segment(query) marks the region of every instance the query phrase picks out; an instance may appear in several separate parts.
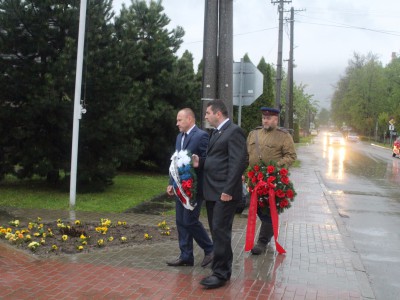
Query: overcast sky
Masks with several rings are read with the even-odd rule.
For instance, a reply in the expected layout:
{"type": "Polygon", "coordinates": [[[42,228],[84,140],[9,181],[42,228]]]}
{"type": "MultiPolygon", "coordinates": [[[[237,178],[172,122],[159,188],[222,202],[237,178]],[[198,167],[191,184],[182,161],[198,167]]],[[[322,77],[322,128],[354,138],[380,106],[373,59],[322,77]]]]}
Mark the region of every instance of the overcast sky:
{"type": "MultiPolygon", "coordinates": [[[[294,56],[295,62],[294,79],[297,84],[301,83],[307,86],[306,93],[312,94],[321,107],[329,108],[334,85],[344,73],[349,61],[355,52],[366,56],[370,51],[378,56],[384,66],[391,60],[392,52],[400,53],[400,0],[294,0],[290,3],[285,3],[285,18],[289,18],[291,6],[295,9],[294,37],[294,56]]],[[[234,8],[234,23],[233,27],[234,37],[234,60],[238,61],[247,53],[256,66],[263,56],[267,62],[276,66],[278,45],[278,17],[277,4],[272,4],[270,0],[233,0],[234,8]]],[[[195,56],[195,69],[202,57],[202,47],[205,0],[163,0],[164,11],[171,20],[170,27],[182,26],[185,31],[184,41],[178,55],[181,55],[183,51],[188,50],[195,56]]],[[[283,59],[287,60],[289,56],[289,25],[285,22],[283,37],[283,59]]],[[[131,0],[114,0],[114,8],[118,15],[122,3],[130,6],[131,0]]],[[[286,73],[287,64],[284,60],[283,67],[286,73]]]]}

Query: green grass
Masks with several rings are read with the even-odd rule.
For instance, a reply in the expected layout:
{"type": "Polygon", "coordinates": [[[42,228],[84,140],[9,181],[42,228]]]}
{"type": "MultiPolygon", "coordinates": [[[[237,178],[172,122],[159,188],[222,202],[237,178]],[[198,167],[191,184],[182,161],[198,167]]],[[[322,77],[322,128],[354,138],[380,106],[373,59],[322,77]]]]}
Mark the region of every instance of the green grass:
{"type": "Polygon", "coordinates": [[[301,166],[301,161],[297,158],[291,166],[290,169],[293,168],[300,168],[301,166]]]}
{"type": "MultiPolygon", "coordinates": [[[[99,193],[95,193],[77,194],[75,209],[79,211],[114,212],[122,212],[156,196],[164,192],[168,183],[168,175],[138,174],[121,174],[115,177],[113,185],[107,188],[105,192],[99,193]]],[[[21,181],[9,177],[0,183],[0,206],[18,207],[22,208],[65,209],[69,209],[69,192],[61,192],[47,187],[43,181],[38,179],[34,180],[25,180],[21,181]]]]}
{"type": "Polygon", "coordinates": [[[313,139],[316,137],[309,135],[308,136],[300,137],[300,140],[298,144],[303,145],[301,144],[313,143],[313,139]]]}
{"type": "MultiPolygon", "coordinates": [[[[75,210],[80,211],[109,212],[123,212],[164,192],[168,183],[168,176],[164,175],[135,173],[133,174],[120,174],[114,178],[114,184],[106,189],[105,192],[80,194],[76,194],[76,201],[75,210]]],[[[10,207],[31,208],[44,209],[65,210],[69,208],[69,192],[64,192],[48,187],[44,181],[40,179],[24,180],[18,180],[12,177],[7,177],[4,181],[0,182],[0,207],[10,207]]],[[[292,168],[300,167],[300,161],[296,160],[292,166],[292,168]]],[[[307,139],[301,138],[300,145],[311,141],[311,139],[307,139]]],[[[174,209],[165,213],[168,214],[174,214],[174,209]]],[[[296,147],[301,146],[296,143],[296,147]]]]}

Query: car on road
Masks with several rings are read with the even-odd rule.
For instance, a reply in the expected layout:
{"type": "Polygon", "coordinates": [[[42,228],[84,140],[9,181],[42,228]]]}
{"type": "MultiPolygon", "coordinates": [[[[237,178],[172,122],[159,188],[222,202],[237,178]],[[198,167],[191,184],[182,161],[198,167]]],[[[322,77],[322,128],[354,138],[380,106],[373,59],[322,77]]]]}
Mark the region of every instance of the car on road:
{"type": "Polygon", "coordinates": [[[354,132],[349,132],[347,136],[347,140],[350,142],[359,142],[360,140],[358,135],[354,132]]]}
{"type": "Polygon", "coordinates": [[[400,137],[399,137],[394,141],[393,148],[393,152],[392,156],[395,157],[400,157],[400,137]]]}
{"type": "Polygon", "coordinates": [[[328,136],[328,141],[329,145],[335,146],[344,146],[345,144],[345,140],[341,132],[330,132],[328,136]]]}
{"type": "Polygon", "coordinates": [[[318,135],[318,131],[316,129],[312,129],[310,132],[311,135],[313,136],[317,136],[318,135]]]}

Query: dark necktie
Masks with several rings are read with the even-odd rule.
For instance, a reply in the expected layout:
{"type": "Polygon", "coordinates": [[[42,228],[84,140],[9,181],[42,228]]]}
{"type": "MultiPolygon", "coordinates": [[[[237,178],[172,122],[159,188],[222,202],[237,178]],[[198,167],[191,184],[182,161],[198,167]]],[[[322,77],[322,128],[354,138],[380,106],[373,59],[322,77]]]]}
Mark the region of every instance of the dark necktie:
{"type": "Polygon", "coordinates": [[[184,148],[183,145],[185,140],[187,136],[187,133],[183,133],[181,141],[181,150],[185,149],[184,148]]]}
{"type": "Polygon", "coordinates": [[[211,133],[210,141],[214,139],[216,138],[214,137],[216,137],[218,133],[218,129],[213,129],[211,133]]]}

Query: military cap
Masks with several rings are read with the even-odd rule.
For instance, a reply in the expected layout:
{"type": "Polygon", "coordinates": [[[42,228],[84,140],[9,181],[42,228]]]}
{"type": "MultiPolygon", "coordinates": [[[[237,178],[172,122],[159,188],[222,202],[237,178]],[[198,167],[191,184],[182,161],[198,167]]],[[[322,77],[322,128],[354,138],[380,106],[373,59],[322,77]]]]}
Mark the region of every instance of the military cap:
{"type": "Polygon", "coordinates": [[[280,111],[279,109],[266,107],[261,107],[261,109],[259,110],[261,110],[263,115],[273,115],[275,116],[279,115],[280,111]]]}

